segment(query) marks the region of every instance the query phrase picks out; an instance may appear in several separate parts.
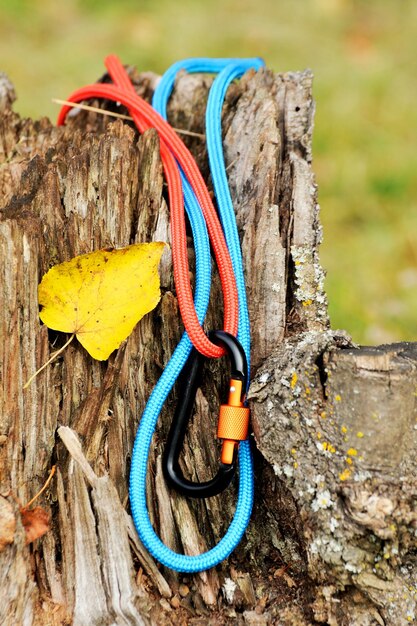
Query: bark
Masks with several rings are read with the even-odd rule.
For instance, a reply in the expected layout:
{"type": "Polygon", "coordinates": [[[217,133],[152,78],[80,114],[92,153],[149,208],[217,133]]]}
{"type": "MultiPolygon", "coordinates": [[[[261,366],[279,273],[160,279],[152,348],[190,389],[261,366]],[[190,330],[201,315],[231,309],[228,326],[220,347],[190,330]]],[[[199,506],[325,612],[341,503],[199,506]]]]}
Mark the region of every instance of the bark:
{"type": "MultiPolygon", "coordinates": [[[[417,352],[414,343],[363,349],[352,345],[347,335],[330,329],[318,250],[321,239],[316,186],[311,167],[311,145],[314,109],[311,73],[276,74],[266,71],[249,75],[229,89],[223,115],[225,159],[242,242],[253,336],[253,380],[250,393],[256,462],[256,501],[252,522],[239,548],[215,570],[194,576],[182,576],[158,566],[139,543],[128,511],[127,482],[134,435],[148,396],[182,333],[168,251],[161,263],[162,300],[156,310],[142,320],[127,341],[104,363],[96,362],[75,342],[24,391],[24,382],[66,339],[39,324],[36,286],[49,267],[81,253],[108,246],[121,247],[135,241],[170,240],[169,217],[156,133],[152,130],[139,137],[129,123],[78,111],[64,128],[56,128],[47,120],[22,120],[12,109],[14,90],[5,76],[0,77],[0,247],[2,302],[0,310],[0,354],[2,389],[0,400],[0,623],[31,624],[111,624],[206,623],[372,625],[401,625],[413,621],[416,601],[416,426],[417,352]],[[53,464],[57,475],[36,503],[50,514],[50,531],[27,546],[21,511],[45,481],[53,464]]],[[[236,486],[217,497],[201,502],[187,500],[167,490],[161,473],[161,456],[176,397],[174,390],[163,412],[153,444],[148,482],[149,505],[154,523],[164,540],[175,549],[193,553],[209,548],[223,535],[235,508],[236,486]]],[[[217,469],[219,447],[213,443],[218,405],[225,388],[225,365],[211,362],[196,401],[196,416],[187,436],[183,459],[184,471],[194,479],[205,480],[217,469]]],[[[178,80],[169,111],[172,126],[199,134],[185,137],[204,175],[209,180],[204,139],[204,109],[211,78],[183,74],[178,80]]],[[[217,276],[206,328],[222,327],[221,298],[217,276]]],[[[149,100],[157,77],[131,72],[139,93],[149,100]]]]}

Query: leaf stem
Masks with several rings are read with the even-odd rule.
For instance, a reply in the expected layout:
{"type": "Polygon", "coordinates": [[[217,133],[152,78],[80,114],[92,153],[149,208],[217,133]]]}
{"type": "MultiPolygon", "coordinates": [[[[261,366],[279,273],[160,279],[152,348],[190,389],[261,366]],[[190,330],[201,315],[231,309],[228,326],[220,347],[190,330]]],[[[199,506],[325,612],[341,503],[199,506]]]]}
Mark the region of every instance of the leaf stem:
{"type": "Polygon", "coordinates": [[[38,374],[43,370],[52,362],[65,350],[75,337],[75,332],[70,337],[68,341],[58,350],[52,354],[48,361],[41,366],[28,380],[23,387],[24,390],[30,385],[38,374]]]}

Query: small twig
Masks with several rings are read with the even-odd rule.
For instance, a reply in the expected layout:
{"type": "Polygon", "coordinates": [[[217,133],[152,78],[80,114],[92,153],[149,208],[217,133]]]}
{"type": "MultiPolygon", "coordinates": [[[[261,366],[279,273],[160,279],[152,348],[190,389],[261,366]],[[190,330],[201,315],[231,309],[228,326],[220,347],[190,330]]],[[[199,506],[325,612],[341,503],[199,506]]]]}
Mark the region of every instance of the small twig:
{"type": "Polygon", "coordinates": [[[226,168],[226,172],[227,172],[238,162],[239,158],[238,156],[237,158],[235,158],[231,163],[230,162],[226,168]]]}
{"type": "Polygon", "coordinates": [[[25,389],[32,383],[36,376],[52,362],[64,351],[74,338],[76,334],[72,334],[67,342],[58,350],[51,355],[50,359],[39,368],[28,380],[22,388],[25,389]]]}
{"type": "Polygon", "coordinates": [[[133,118],[127,115],[115,112],[110,111],[96,107],[80,103],[76,103],[64,100],[53,98],[52,101],[54,103],[75,108],[89,111],[112,117],[133,121],[133,118]]]}
{"type": "MultiPolygon", "coordinates": [[[[80,103],[76,103],[69,101],[53,98],[52,97],[52,102],[61,105],[68,106],[88,111],[97,113],[111,117],[132,121],[134,120],[131,116],[115,112],[110,111],[96,107],[80,103]]],[[[179,134],[205,139],[205,135],[200,133],[183,129],[173,128],[173,130],[179,134]]]]}
{"type": "Polygon", "coordinates": [[[193,137],[200,138],[205,140],[205,134],[199,133],[196,132],[183,129],[173,128],[173,130],[179,134],[180,134],[193,137]]]}
{"type": "Polygon", "coordinates": [[[54,475],[56,470],[56,466],[54,464],[51,469],[48,477],[44,485],[43,486],[36,494],[25,506],[20,508],[27,510],[40,495],[46,490],[54,475]]]}

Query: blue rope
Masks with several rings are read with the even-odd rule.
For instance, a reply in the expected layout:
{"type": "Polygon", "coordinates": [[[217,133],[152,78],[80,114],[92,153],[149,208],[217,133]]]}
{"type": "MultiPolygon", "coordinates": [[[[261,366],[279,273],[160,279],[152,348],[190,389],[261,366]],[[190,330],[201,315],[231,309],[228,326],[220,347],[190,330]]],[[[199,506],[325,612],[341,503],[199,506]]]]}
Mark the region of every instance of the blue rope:
{"type": "MultiPolygon", "coordinates": [[[[180,341],[149,399],[142,417],[136,437],[132,457],[130,480],[130,496],[132,515],[140,538],[147,549],[156,559],[169,568],[183,572],[197,572],[211,568],[227,557],[239,543],[249,522],[253,504],[253,467],[249,441],[240,442],[239,451],[240,476],[237,505],[234,517],[225,535],[217,545],[206,553],[195,556],[182,555],[174,552],[165,545],[156,534],[150,521],[146,500],[146,477],[150,445],[160,412],[191,351],[192,344],[185,331],[180,341]]],[[[244,348],[249,362],[250,350],[250,337],[243,269],[239,240],[230,194],[228,188],[222,149],[221,120],[221,110],[228,85],[250,68],[259,69],[263,64],[260,59],[237,60],[225,59],[189,59],[173,65],[163,76],[154,94],[153,106],[166,120],[166,106],[174,85],[176,74],[181,68],[191,72],[220,73],[214,82],[210,92],[206,115],[206,129],[210,166],[221,219],[236,278],[239,298],[239,325],[238,336],[244,348]]],[[[205,223],[200,207],[192,189],[182,171],[181,173],[185,205],[192,231],[196,254],[196,285],[194,301],[199,321],[203,323],[209,301],[211,278],[211,263],[209,242],[205,223]]]]}
{"type": "Polygon", "coordinates": [[[265,65],[261,58],[246,59],[232,58],[191,58],[182,60],[171,65],[161,78],[154,93],[152,103],[153,107],[167,120],[167,104],[173,89],[177,75],[181,71],[185,71],[191,73],[202,73],[217,74],[229,65],[240,66],[247,64],[246,69],[241,72],[241,76],[248,69],[258,69],[265,65]]]}

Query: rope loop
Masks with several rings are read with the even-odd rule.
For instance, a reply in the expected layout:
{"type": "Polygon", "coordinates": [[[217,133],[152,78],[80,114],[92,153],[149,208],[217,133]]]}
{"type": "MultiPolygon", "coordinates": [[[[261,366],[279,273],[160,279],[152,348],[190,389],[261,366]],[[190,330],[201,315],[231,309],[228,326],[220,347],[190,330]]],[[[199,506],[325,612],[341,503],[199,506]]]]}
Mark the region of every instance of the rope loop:
{"type": "MultiPolygon", "coordinates": [[[[247,380],[240,381],[238,402],[233,395],[233,406],[241,411],[244,407],[241,398],[245,394],[249,380],[250,344],[250,327],[239,238],[227,178],[222,146],[221,112],[228,85],[251,69],[257,71],[264,65],[262,59],[187,59],[173,65],[164,75],[155,90],[152,107],[137,95],[127,73],[118,58],[112,55],[104,61],[114,84],[93,84],[78,90],[71,95],[69,101],[76,102],[97,97],[119,102],[127,107],[140,133],[153,126],[160,136],[161,156],[169,192],[174,273],[178,300],[185,331],[170,360],[150,396],[141,419],[135,440],[132,456],[129,493],[133,519],[140,538],[150,553],[164,565],[177,571],[193,573],[209,569],[228,557],[240,541],[249,522],[253,504],[253,465],[249,439],[240,440],[238,453],[239,469],[239,484],[236,510],[228,530],[218,544],[203,554],[190,556],[176,553],[166,546],[154,531],[149,516],[146,497],[146,478],[150,447],[160,412],[171,390],[187,361],[193,346],[206,357],[216,358],[224,354],[224,349],[209,340],[202,327],[210,298],[211,271],[210,242],[213,250],[221,281],[224,305],[224,332],[237,337],[243,348],[248,368],[247,380]],[[206,134],[211,174],[220,217],[220,221],[195,161],[179,137],[166,121],[166,108],[178,71],[184,69],[190,72],[218,73],[210,90],[206,113],[206,134]],[[189,277],[184,204],[191,225],[196,257],[196,281],[193,301],[189,277]]],[[[247,430],[232,428],[228,424],[221,426],[234,447],[239,439],[245,436],[247,430]]],[[[63,106],[58,117],[58,124],[63,124],[71,107],[63,106]]]]}

